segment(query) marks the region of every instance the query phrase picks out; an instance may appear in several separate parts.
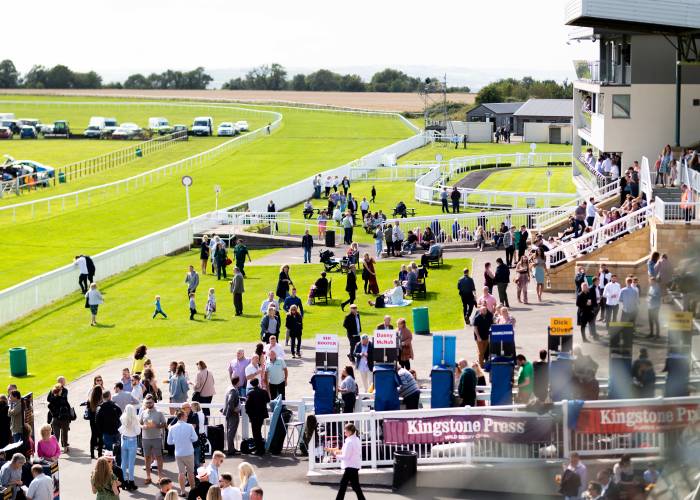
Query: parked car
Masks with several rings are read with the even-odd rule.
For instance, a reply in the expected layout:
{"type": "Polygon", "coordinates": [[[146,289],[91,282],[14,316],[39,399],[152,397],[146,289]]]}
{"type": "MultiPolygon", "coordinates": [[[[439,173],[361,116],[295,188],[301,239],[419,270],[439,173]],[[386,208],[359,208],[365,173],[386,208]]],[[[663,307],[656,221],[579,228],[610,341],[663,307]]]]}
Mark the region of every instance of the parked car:
{"type": "Polygon", "coordinates": [[[236,128],[232,122],[222,122],[219,126],[217,132],[217,136],[235,136],[237,132],[236,128]]]}
{"type": "Polygon", "coordinates": [[[213,135],[213,127],[214,123],[212,117],[196,117],[193,122],[192,131],[193,135],[204,136],[209,136],[213,135]]]}
{"type": "Polygon", "coordinates": [[[171,133],[173,128],[170,126],[169,122],[166,118],[160,117],[149,117],[148,128],[151,129],[154,133],[158,133],[159,135],[163,135],[171,133]]]}
{"type": "Polygon", "coordinates": [[[249,129],[249,125],[247,121],[243,120],[236,122],[235,127],[238,132],[248,131],[249,129]]]}
{"type": "Polygon", "coordinates": [[[117,120],[115,119],[117,118],[105,118],[104,123],[104,130],[105,135],[110,135],[117,129],[119,125],[117,120]]]}
{"type": "Polygon", "coordinates": [[[29,118],[25,118],[21,119],[18,119],[17,122],[20,127],[25,126],[31,126],[36,128],[40,121],[39,119],[29,118]]]}
{"type": "Polygon", "coordinates": [[[0,120],[0,126],[7,127],[14,133],[12,134],[18,134],[20,130],[20,128],[16,120],[12,119],[2,119],[4,120],[0,120]]]}
{"type": "Polygon", "coordinates": [[[43,124],[41,123],[36,126],[38,133],[39,133],[43,135],[53,133],[54,128],[53,124],[43,124]]]}
{"type": "Polygon", "coordinates": [[[180,124],[176,124],[172,126],[174,127],[173,128],[172,133],[181,132],[187,133],[188,132],[188,128],[186,125],[180,124]]]}
{"type": "Polygon", "coordinates": [[[20,132],[20,139],[37,139],[38,135],[36,130],[33,126],[27,125],[21,127],[20,132]]]}
{"type": "Polygon", "coordinates": [[[14,134],[13,134],[11,129],[8,127],[0,127],[0,139],[12,139],[14,134]]]}
{"type": "Polygon", "coordinates": [[[141,133],[143,130],[134,123],[129,123],[127,122],[118,127],[112,134],[112,139],[132,139],[141,133]]]}

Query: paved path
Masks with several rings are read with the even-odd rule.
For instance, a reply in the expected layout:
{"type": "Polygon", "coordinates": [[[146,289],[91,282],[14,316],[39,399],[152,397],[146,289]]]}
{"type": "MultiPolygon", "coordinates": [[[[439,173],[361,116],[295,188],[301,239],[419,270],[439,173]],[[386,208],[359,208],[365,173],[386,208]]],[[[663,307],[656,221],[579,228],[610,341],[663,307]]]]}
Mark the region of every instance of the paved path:
{"type": "MultiPolygon", "coordinates": [[[[576,317],[572,294],[545,294],[545,302],[525,305],[515,303],[514,290],[510,290],[513,304],[512,312],[517,319],[516,332],[516,343],[519,351],[531,358],[546,345],[546,326],[551,315],[576,317]]],[[[249,353],[254,349],[254,343],[233,343],[172,347],[149,350],[148,357],[152,360],[159,380],[164,378],[169,361],[184,361],[191,371],[197,360],[204,359],[215,376],[217,393],[213,402],[222,402],[227,386],[227,367],[237,348],[242,347],[249,353]]],[[[250,461],[260,468],[259,478],[266,491],[270,490],[273,498],[285,495],[293,487],[296,498],[330,498],[335,495],[329,486],[310,486],[305,479],[308,462],[287,457],[267,458],[250,457],[250,461]]],[[[61,459],[61,481],[63,498],[72,499],[88,498],[91,462],[89,458],[89,428],[87,421],[80,419],[73,423],[70,436],[71,448],[70,456],[61,459]]],[[[309,343],[303,347],[301,360],[288,360],[290,374],[288,400],[311,394],[309,381],[313,371],[314,351],[309,343]]],[[[76,406],[86,398],[94,375],[99,373],[110,386],[117,380],[123,367],[131,366],[130,360],[123,358],[110,361],[97,369],[70,383],[70,401],[76,406]]],[[[411,364],[417,371],[421,385],[429,385],[429,373],[431,366],[432,337],[416,335],[414,348],[418,358],[411,364]]],[[[444,332],[456,335],[458,357],[475,359],[476,351],[471,331],[463,330],[444,332]]],[[[493,262],[502,252],[481,252],[467,251],[453,256],[473,258],[477,285],[481,285],[483,265],[487,260],[493,262]]],[[[607,376],[607,347],[601,343],[584,344],[584,351],[600,362],[599,376],[607,376]]],[[[283,262],[295,263],[296,254],[301,254],[297,249],[285,249],[258,260],[255,264],[279,264],[283,262]]],[[[156,491],[154,486],[140,488],[136,493],[123,492],[122,498],[152,498],[156,491]]],[[[464,495],[427,492],[425,498],[500,498],[478,494],[470,497],[464,495]]],[[[663,347],[657,343],[644,343],[650,347],[657,367],[661,368],[663,347]]],[[[44,397],[37,401],[37,422],[45,421],[44,397]]],[[[139,457],[137,461],[137,484],[144,484],[143,460],[139,457]]],[[[221,471],[234,471],[241,459],[228,459],[221,471]]],[[[390,495],[385,491],[377,490],[369,493],[368,498],[384,498],[390,495]]],[[[173,461],[165,463],[168,476],[175,478],[173,461]]],[[[339,325],[335,330],[341,335],[341,353],[346,349],[345,337],[339,325]]],[[[455,287],[451,281],[443,286],[455,287]]],[[[535,297],[533,289],[530,296],[535,297]]]]}

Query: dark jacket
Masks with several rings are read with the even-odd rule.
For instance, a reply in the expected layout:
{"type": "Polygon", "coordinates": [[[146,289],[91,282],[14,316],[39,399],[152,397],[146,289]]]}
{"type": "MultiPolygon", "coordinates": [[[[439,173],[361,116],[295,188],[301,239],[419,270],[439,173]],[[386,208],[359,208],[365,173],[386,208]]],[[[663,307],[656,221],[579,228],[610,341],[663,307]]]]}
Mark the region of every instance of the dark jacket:
{"type": "Polygon", "coordinates": [[[298,295],[296,296],[289,295],[283,302],[282,307],[285,312],[289,312],[292,305],[296,305],[303,316],[304,311],[302,302],[298,295]]]}
{"type": "Polygon", "coordinates": [[[306,234],[302,236],[301,246],[304,248],[308,248],[309,249],[313,247],[314,245],[313,241],[313,237],[309,234],[306,234]]]}
{"type": "Polygon", "coordinates": [[[251,421],[259,420],[260,421],[265,419],[269,416],[267,404],[269,403],[270,399],[268,393],[257,387],[247,393],[247,399],[245,405],[246,413],[251,421]]]}
{"type": "Polygon", "coordinates": [[[493,323],[493,314],[488,310],[485,316],[477,312],[474,317],[472,322],[474,327],[475,333],[474,331],[475,340],[488,340],[490,337],[490,329],[493,323]],[[477,331],[478,331],[480,339],[477,339],[477,331]]]}
{"type": "Polygon", "coordinates": [[[110,401],[104,401],[97,409],[95,420],[98,428],[103,434],[118,434],[118,430],[121,425],[120,418],[122,411],[113,401],[109,400],[110,401]]]}
{"type": "Polygon", "coordinates": [[[4,448],[9,443],[11,439],[10,426],[10,418],[8,412],[9,406],[5,403],[0,403],[0,448],[4,448]]]}
{"type": "Polygon", "coordinates": [[[354,272],[348,272],[347,276],[347,280],[345,290],[349,292],[357,290],[356,275],[354,272]]]}
{"type": "Polygon", "coordinates": [[[470,297],[468,298],[474,299],[474,294],[476,290],[474,282],[472,278],[468,276],[463,276],[458,280],[457,287],[460,295],[470,297]]]}
{"type": "Polygon", "coordinates": [[[281,271],[278,278],[278,283],[276,291],[276,296],[280,298],[283,301],[288,294],[290,287],[292,283],[289,274],[285,273],[286,272],[281,271]]]}
{"type": "Polygon", "coordinates": [[[577,314],[577,321],[579,325],[594,320],[595,289],[589,289],[585,294],[582,290],[576,297],[577,314]],[[591,305],[587,305],[589,300],[591,301],[591,305]],[[593,297],[591,297],[591,292],[593,292],[593,297]]]}
{"type": "Polygon", "coordinates": [[[227,253],[226,249],[222,246],[218,247],[214,250],[214,258],[218,265],[224,265],[227,258],[227,253]]]}
{"type": "Polygon", "coordinates": [[[296,335],[301,336],[303,328],[303,318],[301,314],[288,314],[286,317],[285,326],[289,331],[290,335],[296,335]]]}
{"type": "MultiPolygon", "coordinates": [[[[368,344],[367,355],[368,353],[367,360],[369,371],[373,371],[374,364],[373,357],[374,347],[372,341],[369,341],[368,344]]],[[[358,342],[355,347],[354,354],[355,362],[355,366],[359,368],[360,361],[362,352],[362,347],[361,342],[358,342]]]]}
{"type": "Polygon", "coordinates": [[[357,314],[357,318],[360,323],[360,330],[358,330],[356,321],[354,313],[350,313],[344,318],[343,326],[346,330],[348,337],[352,337],[360,335],[361,330],[361,322],[360,313],[357,314]]]}
{"type": "Polygon", "coordinates": [[[200,260],[207,260],[209,257],[209,247],[207,242],[203,241],[202,242],[200,248],[200,260]]]}
{"type": "Polygon", "coordinates": [[[494,281],[496,283],[506,283],[506,284],[510,282],[510,270],[506,264],[499,264],[496,268],[495,272],[494,281]]]}
{"type": "Polygon", "coordinates": [[[94,276],[96,269],[94,262],[91,258],[90,256],[85,255],[86,266],[88,271],[88,275],[90,276],[94,276]]]}
{"type": "Polygon", "coordinates": [[[50,391],[47,397],[48,408],[52,419],[58,419],[67,421],[70,420],[70,405],[67,398],[68,390],[63,387],[61,394],[57,396],[53,394],[53,391],[50,391]]]}
{"type": "Polygon", "coordinates": [[[463,405],[476,406],[476,395],[477,377],[475,372],[472,368],[466,367],[460,376],[458,387],[458,394],[462,401],[463,405]]]}
{"type": "MultiPolygon", "coordinates": [[[[269,316],[266,314],[261,321],[261,338],[267,343],[269,337],[267,332],[269,324],[269,316]]],[[[280,331],[281,319],[278,311],[275,316],[277,320],[277,324],[275,330],[275,335],[278,336],[280,331]]]]}

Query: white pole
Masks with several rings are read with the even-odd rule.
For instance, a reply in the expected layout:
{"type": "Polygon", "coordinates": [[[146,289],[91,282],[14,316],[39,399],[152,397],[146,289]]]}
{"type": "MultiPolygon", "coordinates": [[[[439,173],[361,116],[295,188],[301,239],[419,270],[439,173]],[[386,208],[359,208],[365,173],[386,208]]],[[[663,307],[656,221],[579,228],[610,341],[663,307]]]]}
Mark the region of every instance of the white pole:
{"type": "Polygon", "coordinates": [[[187,216],[188,222],[191,218],[190,204],[189,191],[189,186],[187,185],[185,186],[186,190],[186,198],[187,212],[187,216]]]}

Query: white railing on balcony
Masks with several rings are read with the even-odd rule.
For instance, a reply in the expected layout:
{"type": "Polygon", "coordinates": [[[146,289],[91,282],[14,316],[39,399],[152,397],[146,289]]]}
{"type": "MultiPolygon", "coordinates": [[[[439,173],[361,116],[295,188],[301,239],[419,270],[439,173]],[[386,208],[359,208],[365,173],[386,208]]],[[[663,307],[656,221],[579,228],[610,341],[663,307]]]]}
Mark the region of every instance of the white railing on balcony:
{"type": "Polygon", "coordinates": [[[697,171],[689,167],[686,160],[681,163],[681,169],[679,177],[681,183],[685,183],[693,192],[696,199],[700,199],[700,173],[697,171]]]}
{"type": "Polygon", "coordinates": [[[653,213],[654,207],[651,205],[638,210],[616,220],[568,241],[551,249],[545,253],[547,267],[550,268],[574,260],[582,255],[590,253],[616,239],[640,229],[646,225],[648,217],[653,213]]]}
{"type": "Polygon", "coordinates": [[[699,212],[700,214],[700,202],[696,201],[680,202],[670,202],[659,199],[654,201],[654,215],[662,224],[696,224],[700,223],[699,212]]]}
{"type": "Polygon", "coordinates": [[[582,197],[568,202],[556,208],[548,210],[536,217],[536,228],[539,230],[563,223],[575,212],[576,207],[584,201],[589,202],[591,196],[596,204],[603,202],[613,197],[619,197],[620,183],[619,179],[615,181],[596,188],[590,191],[587,197],[582,197]]]}

